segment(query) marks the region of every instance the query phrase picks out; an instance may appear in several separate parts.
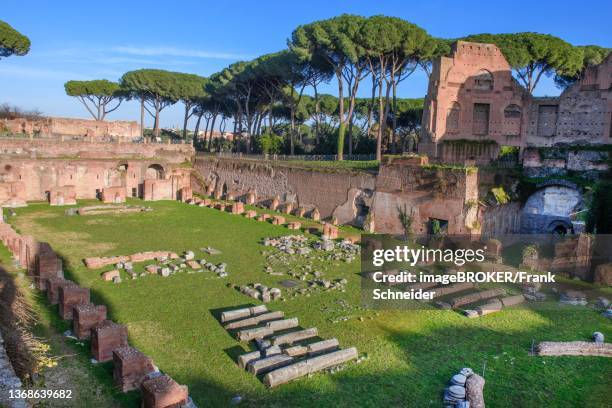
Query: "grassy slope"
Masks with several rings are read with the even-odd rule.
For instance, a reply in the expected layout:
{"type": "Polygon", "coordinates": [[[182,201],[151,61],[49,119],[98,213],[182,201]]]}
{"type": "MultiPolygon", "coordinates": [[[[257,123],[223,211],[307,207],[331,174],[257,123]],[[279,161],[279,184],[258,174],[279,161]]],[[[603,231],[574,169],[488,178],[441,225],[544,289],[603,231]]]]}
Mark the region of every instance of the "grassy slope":
{"type": "MultiPolygon", "coordinates": [[[[451,375],[465,365],[480,371],[486,361],[486,399],[489,406],[606,406],[612,371],[612,360],[592,357],[539,358],[526,355],[533,340],[573,340],[587,338],[595,330],[601,331],[609,338],[612,334],[611,324],[596,313],[582,308],[570,308],[563,312],[519,308],[469,321],[453,312],[433,310],[403,312],[395,311],[365,311],[359,308],[358,263],[333,266],[326,274],[326,279],[344,277],[349,280],[346,293],[329,292],[272,303],[270,308],[283,310],[288,317],[298,316],[303,327],[316,326],[323,338],[337,337],[343,347],[355,346],[370,358],[335,374],[315,375],[272,390],[266,389],[260,381],[237,366],[231,359],[241,352],[240,346],[219,324],[211,312],[218,309],[248,304],[252,300],[225,286],[228,281],[237,284],[260,282],[272,285],[285,278],[263,274],[264,258],[259,242],[262,237],[289,234],[287,229],[206,208],[190,206],[175,202],[146,203],[155,209],[149,213],[115,216],[65,217],[62,209],[41,204],[18,210],[18,216],[10,221],[21,230],[49,241],[66,260],[69,277],[92,289],[94,301],[107,304],[112,318],[129,326],[131,343],[152,357],[161,369],[188,387],[198,406],[226,406],[233,396],[242,394],[244,406],[440,406],[442,391],[451,375]],[[223,254],[203,257],[215,262],[227,262],[230,276],[226,279],[213,278],[208,274],[180,274],[167,278],[151,276],[117,285],[101,281],[98,271],[87,270],[82,264],[81,258],[96,255],[122,255],[144,250],[195,250],[208,245],[220,249],[223,254]],[[347,322],[332,323],[338,316],[351,316],[347,322]],[[339,298],[346,300],[350,307],[344,310],[338,302],[339,298]]],[[[127,398],[124,405],[131,406],[133,400],[127,398]]]]}

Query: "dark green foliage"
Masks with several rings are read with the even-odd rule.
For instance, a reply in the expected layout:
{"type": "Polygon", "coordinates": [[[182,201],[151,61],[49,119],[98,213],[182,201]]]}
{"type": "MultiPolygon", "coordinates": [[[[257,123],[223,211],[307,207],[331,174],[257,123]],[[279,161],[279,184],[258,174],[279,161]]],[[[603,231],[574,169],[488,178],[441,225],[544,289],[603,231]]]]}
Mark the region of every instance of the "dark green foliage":
{"type": "Polygon", "coordinates": [[[552,76],[556,75],[572,77],[579,73],[583,65],[583,51],[559,38],[551,35],[528,32],[523,33],[501,34],[480,34],[467,36],[462,40],[494,44],[499,47],[510,65],[515,71],[518,79],[527,89],[530,93],[534,91],[542,75],[552,76]]]}
{"type": "Polygon", "coordinates": [[[7,23],[1,20],[0,21],[0,57],[8,57],[13,55],[20,56],[24,56],[29,52],[31,44],[29,38],[20,33],[7,23]]]}
{"type": "Polygon", "coordinates": [[[120,106],[122,99],[126,97],[127,93],[122,89],[118,83],[104,80],[76,81],[72,80],[65,83],[64,87],[67,95],[78,98],[95,120],[104,120],[106,115],[114,111],[120,106]]]}
{"type": "Polygon", "coordinates": [[[595,232],[599,234],[612,234],[612,179],[605,179],[596,184],[593,190],[590,208],[587,217],[587,230],[591,232],[595,232]]]}

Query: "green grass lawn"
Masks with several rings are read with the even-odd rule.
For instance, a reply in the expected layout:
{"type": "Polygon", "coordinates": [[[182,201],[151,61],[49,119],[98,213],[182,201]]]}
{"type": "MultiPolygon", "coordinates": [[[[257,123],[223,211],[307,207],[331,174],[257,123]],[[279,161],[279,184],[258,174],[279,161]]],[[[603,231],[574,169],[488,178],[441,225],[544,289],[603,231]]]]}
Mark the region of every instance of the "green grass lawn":
{"type": "MultiPolygon", "coordinates": [[[[227,406],[232,396],[243,396],[241,406],[266,407],[310,406],[325,407],[387,406],[440,407],[443,390],[451,376],[466,365],[480,373],[486,363],[485,398],[489,407],[601,407],[608,406],[612,363],[610,359],[591,357],[528,357],[532,341],[587,339],[593,331],[602,331],[607,339],[612,337],[611,323],[594,311],[580,306],[557,311],[527,307],[513,308],[477,319],[467,319],[452,311],[431,310],[411,311],[365,311],[360,306],[359,262],[328,264],[325,279],[347,278],[347,291],[318,292],[309,297],[301,296],[268,304],[271,310],[283,310],[288,317],[298,317],[302,327],[317,327],[322,338],[338,338],[342,347],[356,346],[366,360],[333,374],[318,374],[269,390],[255,377],[237,366],[233,358],[246,350],[222,328],[213,314],[215,310],[252,304],[253,300],[228,287],[226,283],[243,284],[259,282],[272,286],[289,277],[272,276],[264,272],[266,247],[261,245],[262,238],[290,234],[288,229],[207,208],[186,205],[178,202],[152,202],[153,212],[112,216],[64,216],[65,209],[36,203],[20,210],[9,220],[20,231],[49,242],[65,260],[66,276],[91,289],[94,302],[107,304],[111,318],[129,327],[130,343],[151,357],[158,366],[179,382],[188,385],[191,396],[199,407],[227,406]],[[221,280],[211,273],[179,274],[167,278],[149,276],[116,284],[100,280],[101,270],[88,270],[82,263],[82,258],[100,255],[125,255],[146,250],[195,250],[197,255],[215,263],[227,262],[229,277],[221,280]],[[211,246],[222,251],[219,255],[203,255],[198,248],[211,246]]],[[[135,406],[135,398],[129,396],[120,400],[124,406],[135,406]]],[[[74,345],[84,354],[88,346],[74,345]]],[[[55,321],[60,330],[68,326],[64,323],[55,321]]],[[[103,364],[110,376],[111,366],[103,364]]]]}

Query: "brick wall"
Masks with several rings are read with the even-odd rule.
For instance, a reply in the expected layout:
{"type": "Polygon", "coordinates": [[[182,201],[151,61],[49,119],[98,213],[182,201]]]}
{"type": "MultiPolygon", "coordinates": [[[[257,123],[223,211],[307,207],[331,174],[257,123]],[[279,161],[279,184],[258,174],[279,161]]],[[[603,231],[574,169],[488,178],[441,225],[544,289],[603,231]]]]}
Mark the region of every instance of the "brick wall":
{"type": "Polygon", "coordinates": [[[30,135],[35,134],[43,136],[61,135],[74,136],[85,136],[99,138],[110,136],[127,140],[131,140],[140,136],[140,125],[135,121],[101,121],[71,118],[51,117],[41,117],[30,119],[26,118],[6,119],[0,119],[0,128],[15,134],[21,133],[30,135]]]}

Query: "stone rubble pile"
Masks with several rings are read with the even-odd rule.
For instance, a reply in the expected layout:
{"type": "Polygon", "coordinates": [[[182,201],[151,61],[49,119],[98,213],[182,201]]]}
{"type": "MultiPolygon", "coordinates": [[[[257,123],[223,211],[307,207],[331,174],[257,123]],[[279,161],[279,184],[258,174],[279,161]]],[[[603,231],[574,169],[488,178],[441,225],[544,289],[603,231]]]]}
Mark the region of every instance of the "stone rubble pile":
{"type": "Polygon", "coordinates": [[[563,304],[574,305],[580,305],[584,306],[588,304],[586,295],[582,292],[575,290],[567,290],[561,294],[559,302],[563,304]]]}
{"type": "Polygon", "coordinates": [[[449,385],[444,391],[443,401],[445,408],[485,408],[483,395],[483,391],[485,380],[481,377],[473,372],[472,368],[463,368],[451,378],[449,385]]]}
{"type": "Polygon", "coordinates": [[[540,291],[542,285],[539,283],[527,283],[522,285],[523,292],[523,296],[529,301],[542,301],[546,299],[546,294],[540,291]]]}
{"type": "MultiPolygon", "coordinates": [[[[104,258],[103,263],[107,263],[107,259],[114,259],[119,261],[114,265],[115,269],[102,273],[102,279],[106,281],[111,281],[114,283],[121,283],[121,278],[120,274],[123,270],[132,280],[152,274],[167,277],[181,272],[194,273],[201,273],[207,270],[216,274],[218,278],[224,278],[228,276],[227,267],[227,263],[221,263],[215,264],[204,259],[196,260],[194,251],[188,250],[183,253],[182,256],[169,252],[150,252],[137,254],[138,256],[104,258]],[[141,260],[153,260],[158,263],[152,264],[148,264],[144,266],[144,272],[138,273],[134,270],[134,263],[143,261],[141,260]],[[151,259],[152,254],[158,255],[151,259]]],[[[209,247],[204,252],[211,251],[207,253],[221,253],[209,247]]],[[[92,265],[97,265],[97,261],[93,261],[92,265]]]]}
{"type": "Polygon", "coordinates": [[[257,283],[249,285],[237,286],[234,287],[242,293],[255,299],[263,301],[265,303],[276,300],[281,299],[282,293],[281,289],[274,287],[270,288],[260,283],[257,283]]]}

